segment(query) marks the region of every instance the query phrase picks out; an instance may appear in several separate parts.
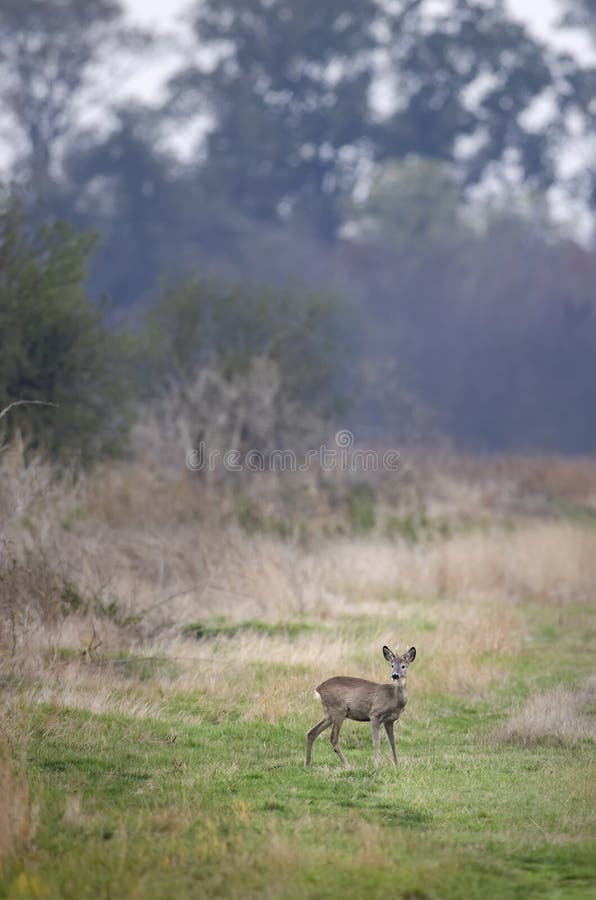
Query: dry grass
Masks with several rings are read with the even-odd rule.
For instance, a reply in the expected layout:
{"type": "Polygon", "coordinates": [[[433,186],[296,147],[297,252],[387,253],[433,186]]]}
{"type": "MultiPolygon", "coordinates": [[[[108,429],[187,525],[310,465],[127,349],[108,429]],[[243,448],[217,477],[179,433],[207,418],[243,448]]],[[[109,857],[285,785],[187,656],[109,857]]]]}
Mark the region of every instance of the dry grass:
{"type": "Polygon", "coordinates": [[[19,764],[15,756],[23,757],[24,731],[18,720],[5,709],[0,719],[0,796],[2,800],[0,804],[0,862],[8,859],[28,847],[33,841],[37,826],[37,812],[31,798],[23,765],[19,764]]]}
{"type": "Polygon", "coordinates": [[[72,667],[61,670],[56,680],[48,680],[41,687],[30,689],[26,694],[28,701],[75,709],[83,709],[95,714],[112,713],[120,714],[133,718],[161,718],[161,705],[157,697],[154,685],[144,691],[142,686],[136,685],[134,692],[128,691],[120,680],[100,671],[90,672],[72,667]]]}
{"type": "Polygon", "coordinates": [[[429,500],[432,512],[450,515],[477,515],[483,511],[491,516],[507,513],[553,514],[553,507],[563,504],[575,504],[596,510],[596,461],[592,458],[574,458],[526,456],[471,457],[445,454],[442,458],[421,456],[417,465],[417,477],[425,485],[424,494],[429,500]]]}
{"type": "Polygon", "coordinates": [[[558,603],[568,600],[583,600],[590,595],[596,580],[596,532],[563,521],[522,523],[509,532],[495,529],[456,535],[438,542],[412,544],[370,539],[337,541],[324,545],[317,559],[327,588],[362,602],[396,591],[419,597],[441,597],[473,602],[484,599],[508,602],[529,598],[558,603]]]}
{"type": "Polygon", "coordinates": [[[445,604],[437,616],[437,626],[435,630],[415,637],[416,644],[422,654],[426,664],[416,674],[416,689],[425,694],[445,694],[473,699],[484,698],[495,684],[507,678],[510,659],[522,653],[525,636],[525,626],[517,608],[485,604],[476,605],[454,604],[445,604]]]}
{"type": "Polygon", "coordinates": [[[457,536],[432,549],[427,555],[419,571],[410,572],[406,582],[408,590],[415,590],[416,582],[431,594],[472,599],[480,596],[513,600],[530,598],[545,602],[561,602],[586,599],[596,582],[596,533],[564,522],[547,522],[522,525],[510,533],[499,532],[475,533],[457,536]]]}
{"type": "MultiPolygon", "coordinates": [[[[378,531],[364,538],[335,533],[321,509],[330,509],[331,492],[308,472],[308,495],[300,501],[321,527],[316,540],[283,539],[265,532],[245,533],[234,516],[234,493],[221,485],[205,484],[189,475],[159,473],[146,464],[111,464],[75,481],[38,463],[26,470],[7,454],[0,472],[0,507],[3,557],[0,561],[0,673],[18,674],[30,684],[29,699],[96,711],[117,710],[134,717],[161,717],[162,702],[177,692],[193,693],[224,711],[229,707],[229,666],[243,672],[233,700],[244,709],[243,717],[276,719],[305,705],[317,681],[341,670],[379,679],[385,667],[377,652],[383,642],[400,649],[415,642],[424,665],[416,665],[416,688],[419,693],[482,697],[502,678],[510,658],[522,652],[525,635],[518,602],[529,599],[545,605],[586,602],[596,582],[596,531],[561,519],[542,521],[520,516],[512,527],[477,527],[412,543],[380,536],[378,531]],[[308,621],[316,630],[293,636],[247,631],[202,642],[181,638],[185,624],[214,621],[223,616],[229,622],[255,620],[273,623],[308,621]],[[149,687],[124,679],[108,660],[125,653],[171,658],[177,672],[156,672],[149,687]],[[264,663],[272,668],[266,685],[258,672],[264,663]]],[[[449,463],[429,474],[427,460],[419,467],[426,480],[422,502],[419,471],[406,473],[417,502],[465,513],[485,511],[498,494],[505,508],[521,480],[527,497],[535,487],[576,500],[580,483],[590,496],[594,465],[538,462],[534,465],[449,463]]],[[[383,502],[399,513],[399,497],[388,489],[383,502]]]]}
{"type": "MultiPolygon", "coordinates": [[[[313,688],[332,673],[356,674],[376,680],[384,678],[386,666],[379,651],[384,642],[405,650],[406,643],[416,643],[420,659],[412,673],[416,696],[443,694],[473,699],[483,697],[507,674],[508,659],[522,652],[524,631],[518,610],[511,606],[501,609],[485,604],[479,606],[445,602],[404,604],[397,601],[385,601],[383,617],[372,617],[366,622],[339,614],[317,630],[293,636],[246,631],[233,636],[199,641],[162,634],[157,642],[132,645],[130,664],[115,662],[97,652],[97,659],[79,656],[69,660],[33,650],[11,662],[30,686],[23,694],[29,702],[89,710],[95,713],[116,712],[135,718],[167,718],[167,706],[178,694],[196,698],[196,705],[179,715],[182,720],[199,721],[205,716],[220,718],[240,710],[243,720],[261,718],[272,721],[313,708],[313,688]],[[149,679],[138,678],[145,658],[151,666],[149,679]],[[422,631],[417,625],[423,615],[427,626],[422,631]],[[263,666],[268,667],[268,677],[263,679],[263,666]]],[[[44,635],[45,642],[64,645],[63,625],[56,632],[44,635]]]]}
{"type": "MultiPolygon", "coordinates": [[[[153,608],[158,621],[202,614],[277,615],[335,611],[343,604],[376,602],[382,595],[397,591],[420,597],[514,599],[530,596],[557,602],[584,597],[596,580],[596,532],[558,519],[542,521],[519,515],[514,529],[486,528],[487,517],[498,522],[500,507],[509,507],[511,497],[531,497],[591,503],[596,496],[596,465],[585,460],[574,464],[558,460],[484,462],[443,460],[433,468],[428,458],[389,481],[379,472],[378,492],[383,495],[383,508],[399,517],[403,493],[409,509],[412,481],[420,508],[445,507],[456,518],[476,516],[479,524],[466,532],[412,544],[380,537],[378,531],[364,538],[336,536],[339,526],[345,527],[345,501],[350,483],[337,472],[334,481],[299,473],[287,474],[286,479],[257,477],[242,487],[244,494],[259,496],[265,517],[272,500],[286,497],[287,507],[274,510],[291,526],[306,526],[308,541],[281,541],[265,531],[248,534],[238,526],[236,489],[224,484],[207,484],[181,469],[169,475],[150,467],[150,461],[106,465],[77,480],[37,462],[15,470],[10,452],[0,455],[0,538],[22,566],[34,555],[49,564],[50,573],[75,581],[82,594],[117,601],[126,613],[153,608]],[[313,539],[314,522],[319,530],[313,539]]],[[[178,458],[180,448],[171,451],[178,458]]]]}
{"type": "Polygon", "coordinates": [[[498,742],[531,746],[542,744],[552,744],[572,746],[585,739],[596,740],[596,722],[588,714],[596,702],[596,679],[592,679],[582,688],[569,689],[557,686],[547,691],[536,694],[527,701],[522,710],[511,717],[508,722],[496,731],[495,738],[498,742]]]}

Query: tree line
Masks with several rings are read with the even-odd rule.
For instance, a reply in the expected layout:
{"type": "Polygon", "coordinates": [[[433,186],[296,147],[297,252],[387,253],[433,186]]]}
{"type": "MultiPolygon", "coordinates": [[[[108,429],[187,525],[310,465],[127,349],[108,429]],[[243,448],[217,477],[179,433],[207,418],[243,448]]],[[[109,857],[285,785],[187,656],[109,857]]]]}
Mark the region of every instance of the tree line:
{"type": "MultiPolygon", "coordinates": [[[[13,201],[4,203],[3,273],[2,346],[20,347],[14,319],[22,278],[41,284],[31,322],[56,303],[56,317],[68,320],[75,305],[94,299],[76,325],[93,346],[107,411],[125,392],[113,385],[156,369],[150,346],[188,344],[178,363],[197,371],[215,356],[229,379],[236,376],[236,356],[269,356],[279,368],[291,399],[326,415],[338,410],[355,426],[378,426],[398,435],[435,426],[466,448],[589,451],[596,447],[595,388],[594,254],[555,226],[544,196],[554,185],[589,208],[596,196],[594,169],[585,163],[567,175],[559,160],[572,134],[590,146],[596,69],[541,43],[497,1],[450,0],[441,6],[421,0],[203,0],[189,6],[185,54],[168,78],[160,103],[104,102],[112,82],[156,61],[166,39],[131,27],[118,0],[1,0],[0,96],[17,159],[7,179],[23,200],[25,221],[16,226],[13,201]],[[125,311],[132,321],[160,322],[162,338],[132,350],[139,337],[113,327],[125,311]],[[171,135],[192,128],[183,162],[171,148],[171,135]],[[473,199],[496,183],[500,200],[491,208],[473,199]],[[68,291],[56,292],[56,269],[71,272],[68,291]],[[94,340],[100,321],[118,341],[94,340]],[[547,111],[536,125],[536,109],[548,97],[547,111]],[[36,248],[46,243],[42,273],[36,248]]],[[[594,10],[586,1],[560,0],[564,22],[594,36],[594,10]]],[[[0,386],[7,399],[35,387],[9,354],[0,386]]],[[[124,430],[116,418],[87,455],[116,447],[124,430]]],[[[45,346],[60,348],[57,331],[45,346]]]]}

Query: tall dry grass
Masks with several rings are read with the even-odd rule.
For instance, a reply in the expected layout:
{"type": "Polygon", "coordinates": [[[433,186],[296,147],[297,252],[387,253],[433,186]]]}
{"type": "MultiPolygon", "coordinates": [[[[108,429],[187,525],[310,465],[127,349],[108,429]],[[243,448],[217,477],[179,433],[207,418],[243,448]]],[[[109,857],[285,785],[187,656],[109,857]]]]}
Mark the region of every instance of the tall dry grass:
{"type": "Polygon", "coordinates": [[[419,691],[480,696],[501,678],[509,656],[521,653],[525,638],[521,601],[560,606],[588,600],[596,583],[596,530],[561,516],[535,517],[527,511],[558,499],[565,502],[593,496],[594,464],[537,463],[454,461],[434,465],[426,458],[391,483],[379,472],[378,524],[366,537],[349,533],[345,501],[351,491],[351,477],[312,472],[280,486],[280,475],[240,484],[207,483],[178,468],[159,470],[150,460],[105,465],[84,476],[58,473],[38,462],[26,468],[17,455],[0,455],[0,673],[19,676],[31,699],[100,710],[117,708],[133,716],[160,716],[160,702],[154,691],[193,693],[226,710],[231,659],[244,670],[237,694],[247,716],[275,717],[303,706],[315,682],[333,671],[353,671],[376,679],[384,669],[377,649],[383,644],[416,644],[425,662],[416,677],[419,691]],[[308,621],[317,628],[295,636],[249,628],[233,636],[198,642],[183,636],[184,625],[222,620],[231,623],[308,621]],[[443,531],[420,529],[416,540],[385,536],[381,515],[412,516],[418,508],[428,516],[450,514],[455,525],[443,531]],[[153,673],[150,685],[132,684],[110,660],[127,654],[170,658],[176,668],[153,673]],[[260,503],[261,527],[246,529],[238,513],[238,498],[260,503]],[[270,663],[273,677],[265,685],[257,670],[270,663]],[[289,524],[282,537],[277,526],[282,516],[289,524]],[[519,507],[511,517],[517,490],[519,507]]]}
{"type": "Polygon", "coordinates": [[[551,515],[566,506],[579,506],[596,511],[596,461],[592,457],[570,458],[534,455],[530,456],[503,455],[494,457],[474,457],[445,453],[439,457],[419,454],[416,465],[417,477],[425,486],[423,492],[434,510],[445,512],[449,515],[478,515],[483,510],[491,516],[512,514],[551,515]]]}
{"type": "Polygon", "coordinates": [[[596,723],[589,713],[593,709],[596,702],[596,679],[592,678],[584,685],[571,689],[558,685],[548,690],[533,695],[522,708],[511,716],[507,723],[498,729],[495,734],[495,739],[500,742],[533,746],[540,744],[559,744],[572,746],[585,739],[596,740],[596,723]]]}
{"type": "Polygon", "coordinates": [[[590,596],[596,581],[596,532],[568,522],[558,520],[549,522],[523,522],[506,531],[495,527],[451,536],[440,541],[422,542],[414,545],[375,539],[347,540],[329,542],[321,547],[317,557],[325,583],[335,591],[364,601],[398,591],[417,597],[431,597],[469,601],[489,599],[511,602],[530,598],[549,603],[583,600],[590,596]]]}

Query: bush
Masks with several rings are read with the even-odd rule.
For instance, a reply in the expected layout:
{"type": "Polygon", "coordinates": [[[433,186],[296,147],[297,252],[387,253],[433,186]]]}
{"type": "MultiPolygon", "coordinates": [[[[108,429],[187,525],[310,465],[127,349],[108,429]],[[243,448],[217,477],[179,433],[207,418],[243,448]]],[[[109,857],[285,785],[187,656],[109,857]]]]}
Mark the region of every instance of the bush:
{"type": "Polygon", "coordinates": [[[329,296],[301,290],[274,290],[254,284],[230,285],[215,279],[195,279],[164,294],[153,306],[148,315],[147,332],[154,376],[159,384],[168,379],[188,384],[196,378],[197,372],[215,363],[226,380],[247,376],[256,359],[268,360],[280,373],[282,393],[288,401],[323,415],[336,411],[342,402],[337,391],[342,327],[336,302],[329,296]]]}
{"type": "Polygon", "coordinates": [[[91,236],[78,236],[61,222],[47,225],[34,231],[28,227],[19,204],[8,200],[0,211],[0,341],[2,348],[0,359],[0,410],[17,400],[34,400],[57,404],[57,408],[42,406],[22,406],[13,409],[2,421],[7,440],[18,431],[24,436],[25,450],[87,463],[102,456],[122,451],[126,443],[131,417],[131,397],[128,367],[131,359],[130,340],[107,327],[104,310],[90,301],[85,291],[86,266],[96,240],[91,236]]]}

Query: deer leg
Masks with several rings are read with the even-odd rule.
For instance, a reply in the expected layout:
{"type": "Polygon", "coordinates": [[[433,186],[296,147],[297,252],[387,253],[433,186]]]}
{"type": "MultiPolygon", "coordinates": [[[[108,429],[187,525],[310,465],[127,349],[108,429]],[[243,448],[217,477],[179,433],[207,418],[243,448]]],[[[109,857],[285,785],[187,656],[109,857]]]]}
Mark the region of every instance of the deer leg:
{"type": "Polygon", "coordinates": [[[375,718],[371,718],[371,726],[373,743],[374,753],[374,764],[377,768],[379,764],[380,731],[380,724],[379,719],[375,718]]]}
{"type": "Polygon", "coordinates": [[[344,767],[349,769],[350,767],[339,746],[339,733],[343,719],[339,721],[334,721],[330,739],[333,749],[339,757],[344,767]]]}
{"type": "Polygon", "coordinates": [[[391,748],[393,759],[393,763],[395,767],[397,764],[396,749],[395,745],[394,726],[394,721],[386,721],[384,725],[391,748]]]}
{"type": "Polygon", "coordinates": [[[307,746],[305,767],[309,769],[311,762],[311,756],[312,746],[317,737],[327,728],[331,725],[332,720],[328,717],[326,717],[309,731],[307,737],[307,746]]]}

